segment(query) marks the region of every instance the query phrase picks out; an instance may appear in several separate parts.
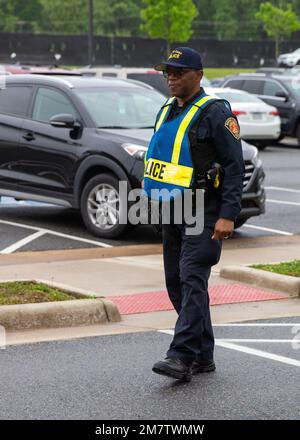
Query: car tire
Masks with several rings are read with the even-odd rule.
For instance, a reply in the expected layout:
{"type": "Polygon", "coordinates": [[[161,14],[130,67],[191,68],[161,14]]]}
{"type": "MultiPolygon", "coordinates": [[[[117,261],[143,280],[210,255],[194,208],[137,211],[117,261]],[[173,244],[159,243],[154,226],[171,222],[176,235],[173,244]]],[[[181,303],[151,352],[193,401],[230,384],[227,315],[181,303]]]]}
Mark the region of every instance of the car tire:
{"type": "Polygon", "coordinates": [[[247,221],[249,219],[245,218],[247,219],[241,218],[243,219],[237,219],[234,224],[234,229],[237,229],[244,225],[247,221]]]}
{"type": "Polygon", "coordinates": [[[282,134],[274,141],[277,143],[279,143],[283,138],[284,140],[285,135],[282,135],[282,134]]]}
{"type": "Polygon", "coordinates": [[[120,224],[119,220],[120,211],[125,208],[125,206],[121,207],[123,202],[119,199],[119,181],[113,174],[101,174],[90,179],[83,188],[80,201],[80,207],[81,215],[87,229],[95,236],[103,238],[116,238],[127,231],[130,225],[128,224],[120,224]]]}

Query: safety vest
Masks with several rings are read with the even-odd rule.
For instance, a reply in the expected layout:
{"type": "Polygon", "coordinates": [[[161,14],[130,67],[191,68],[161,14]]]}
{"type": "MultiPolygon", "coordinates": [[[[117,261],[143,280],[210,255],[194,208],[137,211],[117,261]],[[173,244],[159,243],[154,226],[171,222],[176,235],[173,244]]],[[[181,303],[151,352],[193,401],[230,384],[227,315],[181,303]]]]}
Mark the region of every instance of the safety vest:
{"type": "MultiPolygon", "coordinates": [[[[144,180],[144,189],[149,197],[151,197],[151,190],[155,190],[168,189],[169,191],[176,189],[181,191],[192,186],[194,175],[194,169],[189,147],[189,143],[188,132],[193,123],[199,116],[208,103],[213,100],[218,101],[215,97],[209,96],[204,93],[190,104],[187,107],[182,113],[168,121],[167,119],[175,99],[174,97],[170,98],[162,108],[158,116],[154,134],[151,140],[145,157],[144,180]]],[[[152,198],[154,198],[152,191],[152,198]]]]}

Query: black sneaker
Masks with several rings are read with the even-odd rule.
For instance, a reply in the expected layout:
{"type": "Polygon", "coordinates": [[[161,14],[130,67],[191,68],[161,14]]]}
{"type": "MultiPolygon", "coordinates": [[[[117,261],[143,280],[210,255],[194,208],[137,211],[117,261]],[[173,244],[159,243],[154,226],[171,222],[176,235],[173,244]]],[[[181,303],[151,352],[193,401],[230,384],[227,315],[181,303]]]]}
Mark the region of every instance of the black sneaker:
{"type": "Polygon", "coordinates": [[[198,361],[194,361],[192,365],[192,373],[193,375],[201,373],[211,372],[216,370],[216,367],[214,361],[212,360],[213,361],[204,362],[198,361]]]}
{"type": "Polygon", "coordinates": [[[192,375],[191,370],[191,366],[188,366],[181,361],[180,359],[176,358],[167,358],[162,361],[155,363],[152,369],[153,372],[163,375],[171,377],[188,382],[191,380],[192,375]]]}

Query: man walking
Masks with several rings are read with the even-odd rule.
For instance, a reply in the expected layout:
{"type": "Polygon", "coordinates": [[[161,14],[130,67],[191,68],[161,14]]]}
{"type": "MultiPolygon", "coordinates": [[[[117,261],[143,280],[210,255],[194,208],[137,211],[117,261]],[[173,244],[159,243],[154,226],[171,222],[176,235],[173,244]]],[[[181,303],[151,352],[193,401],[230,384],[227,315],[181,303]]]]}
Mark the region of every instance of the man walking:
{"type": "Polygon", "coordinates": [[[191,379],[192,374],[214,371],[214,338],[209,308],[208,281],[212,267],[220,260],[222,240],[230,237],[233,232],[235,219],[240,212],[244,167],[238,123],[227,102],[208,96],[200,85],[203,74],[202,60],[199,52],[187,47],[177,47],[170,55],[167,61],[155,66],[156,70],[164,71],[172,97],[164,104],[157,117],[155,131],[150,143],[145,160],[144,188],[149,196],[152,189],[178,189],[183,192],[187,189],[201,189],[206,176],[207,184],[204,197],[204,227],[201,233],[192,235],[187,232],[187,225],[183,219],[178,225],[174,222],[162,225],[165,278],[169,297],[178,315],[174,335],[165,359],[154,364],[152,370],[156,373],[187,381],[191,379]],[[212,177],[210,186],[207,178],[210,171],[212,177]],[[161,170],[155,173],[150,170],[161,170]],[[222,169],[222,180],[220,173],[222,169]]]}

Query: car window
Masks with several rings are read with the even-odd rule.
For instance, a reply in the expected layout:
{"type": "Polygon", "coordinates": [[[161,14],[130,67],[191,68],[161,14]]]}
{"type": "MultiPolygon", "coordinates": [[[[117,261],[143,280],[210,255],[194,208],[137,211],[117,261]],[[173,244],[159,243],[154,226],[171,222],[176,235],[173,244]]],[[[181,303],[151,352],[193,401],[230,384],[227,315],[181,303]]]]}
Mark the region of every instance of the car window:
{"type": "Polygon", "coordinates": [[[111,72],[103,72],[102,75],[102,77],[117,77],[117,73],[111,72]]]}
{"type": "Polygon", "coordinates": [[[160,108],[166,101],[166,97],[155,90],[140,88],[101,88],[85,88],[81,88],[75,89],[75,92],[84,105],[94,121],[96,126],[102,128],[111,128],[115,127],[120,128],[140,128],[153,127],[155,122],[156,116],[160,108]]]}
{"type": "Polygon", "coordinates": [[[273,81],[265,81],[264,84],[263,91],[263,95],[274,96],[276,96],[276,93],[279,92],[284,92],[283,88],[277,83],[273,81]]]}
{"type": "Polygon", "coordinates": [[[252,102],[259,103],[263,102],[260,99],[253,95],[249,93],[235,92],[237,93],[232,92],[224,91],[224,93],[222,89],[215,92],[220,98],[222,98],[228,100],[229,102],[240,103],[247,103],[252,102]]]}
{"type": "Polygon", "coordinates": [[[32,91],[32,87],[28,86],[7,86],[9,87],[0,90],[0,113],[13,115],[21,117],[25,117],[26,115],[30,100],[32,91]]]}
{"type": "Polygon", "coordinates": [[[247,93],[260,94],[262,93],[262,88],[263,84],[262,80],[248,79],[246,79],[243,85],[243,90],[249,92],[247,93]]]}
{"type": "Polygon", "coordinates": [[[54,116],[60,114],[70,114],[77,118],[77,113],[72,104],[66,95],[59,91],[50,88],[46,88],[40,87],[37,93],[34,105],[33,114],[31,118],[37,121],[49,123],[50,119],[54,116]]]}
{"type": "Polygon", "coordinates": [[[150,85],[154,88],[158,90],[165,95],[168,96],[170,93],[167,83],[166,79],[164,78],[162,74],[156,73],[128,73],[126,78],[140,81],[150,85]]]}
{"type": "Polygon", "coordinates": [[[238,89],[242,89],[243,84],[244,80],[240,79],[233,79],[226,82],[226,87],[228,87],[238,89]]]}

